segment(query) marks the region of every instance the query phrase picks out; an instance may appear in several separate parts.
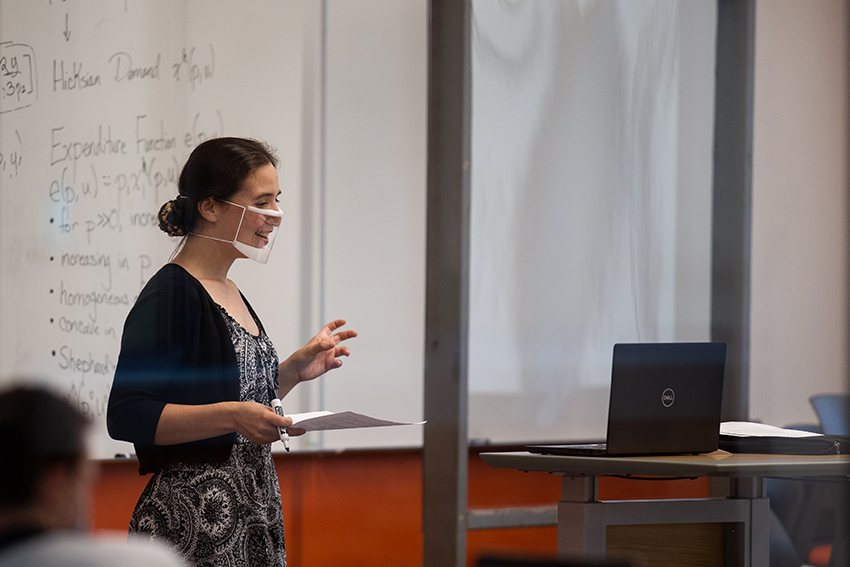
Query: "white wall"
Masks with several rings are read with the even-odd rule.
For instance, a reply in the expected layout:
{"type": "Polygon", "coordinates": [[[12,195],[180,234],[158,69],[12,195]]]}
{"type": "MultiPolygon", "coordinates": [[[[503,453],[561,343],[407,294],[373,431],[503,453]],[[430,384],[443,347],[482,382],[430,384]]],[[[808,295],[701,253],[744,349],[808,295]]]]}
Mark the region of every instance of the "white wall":
{"type": "Polygon", "coordinates": [[[816,420],[807,400],[812,393],[847,390],[850,371],[848,360],[848,202],[850,139],[850,44],[850,4],[845,0],[769,0],[756,5],[755,102],[753,169],[753,201],[750,407],[751,418],[778,425],[816,420]]]}

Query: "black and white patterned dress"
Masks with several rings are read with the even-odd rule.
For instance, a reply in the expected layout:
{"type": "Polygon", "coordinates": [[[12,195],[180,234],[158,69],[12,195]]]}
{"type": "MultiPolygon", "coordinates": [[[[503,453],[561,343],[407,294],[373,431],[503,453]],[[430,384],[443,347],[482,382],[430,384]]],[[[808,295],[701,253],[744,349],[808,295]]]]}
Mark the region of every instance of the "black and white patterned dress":
{"type": "MultiPolygon", "coordinates": [[[[220,464],[200,463],[173,463],[155,474],[146,486],[132,515],[129,532],[169,542],[188,560],[199,567],[255,567],[286,566],[286,558],[280,489],[269,445],[256,445],[238,434],[228,461],[220,464]]],[[[263,330],[255,337],[249,333],[224,310],[220,307],[230,332],[240,369],[240,400],[270,405],[278,389],[278,357],[270,340],[263,330]]]]}

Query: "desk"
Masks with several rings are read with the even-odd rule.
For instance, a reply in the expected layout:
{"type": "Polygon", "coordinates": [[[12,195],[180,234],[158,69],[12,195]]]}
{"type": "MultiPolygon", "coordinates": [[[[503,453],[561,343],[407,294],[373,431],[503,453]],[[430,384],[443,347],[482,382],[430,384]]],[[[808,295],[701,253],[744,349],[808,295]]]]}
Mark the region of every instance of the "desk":
{"type": "Polygon", "coordinates": [[[639,457],[574,457],[534,454],[526,452],[481,453],[480,457],[493,467],[562,474],[562,491],[557,514],[558,549],[560,553],[589,557],[604,557],[606,553],[608,528],[614,526],[683,525],[687,524],[724,525],[726,546],[723,564],[750,567],[767,567],[769,556],[769,503],[765,494],[763,478],[849,477],[850,473],[850,455],[828,455],[820,456],[731,454],[719,451],[714,453],[702,455],[639,457]],[[729,479],[728,493],[722,497],[693,499],[598,501],[597,479],[601,476],[648,477],[674,478],[710,476],[729,479]]]}

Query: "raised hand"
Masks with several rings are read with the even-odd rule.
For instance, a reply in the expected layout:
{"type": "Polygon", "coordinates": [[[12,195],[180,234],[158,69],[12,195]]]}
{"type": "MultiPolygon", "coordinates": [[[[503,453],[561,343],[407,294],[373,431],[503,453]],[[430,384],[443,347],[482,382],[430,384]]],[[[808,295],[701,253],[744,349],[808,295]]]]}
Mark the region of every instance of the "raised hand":
{"type": "Polygon", "coordinates": [[[342,342],[357,336],[357,332],[353,330],[338,330],[346,324],[346,320],[338,319],[328,323],[302,347],[293,353],[280,364],[281,396],[285,395],[293,387],[301,382],[315,379],[332,369],[342,366],[343,362],[339,357],[350,356],[350,347],[341,344],[342,342]]]}

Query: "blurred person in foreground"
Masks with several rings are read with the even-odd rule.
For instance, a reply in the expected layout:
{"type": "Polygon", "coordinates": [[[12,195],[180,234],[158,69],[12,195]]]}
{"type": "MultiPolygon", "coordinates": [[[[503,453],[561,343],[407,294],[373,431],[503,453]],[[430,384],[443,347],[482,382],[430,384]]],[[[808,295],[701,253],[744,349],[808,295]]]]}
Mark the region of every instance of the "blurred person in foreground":
{"type": "Polygon", "coordinates": [[[55,393],[43,387],[18,385],[0,389],[0,436],[5,443],[0,471],[0,567],[23,566],[102,567],[120,565],[124,567],[182,567],[186,564],[168,548],[156,543],[128,539],[126,535],[95,535],[88,533],[93,485],[96,477],[96,465],[88,459],[87,445],[89,421],[86,417],[55,393]]]}

